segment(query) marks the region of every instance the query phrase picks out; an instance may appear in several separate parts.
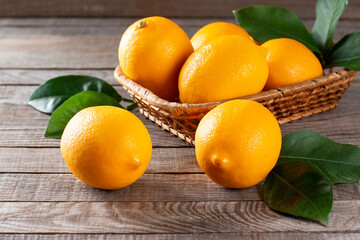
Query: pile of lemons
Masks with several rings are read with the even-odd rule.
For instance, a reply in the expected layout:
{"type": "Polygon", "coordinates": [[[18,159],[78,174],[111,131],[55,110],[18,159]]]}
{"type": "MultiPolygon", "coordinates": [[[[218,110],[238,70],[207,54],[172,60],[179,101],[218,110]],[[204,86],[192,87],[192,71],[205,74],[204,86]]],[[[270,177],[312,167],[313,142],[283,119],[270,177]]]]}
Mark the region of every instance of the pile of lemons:
{"type": "MultiPolygon", "coordinates": [[[[119,62],[124,75],[148,89],[158,96],[169,101],[179,101],[185,103],[200,103],[229,100],[210,111],[201,121],[196,132],[195,141],[196,158],[203,171],[216,183],[229,188],[244,188],[252,186],[263,180],[275,165],[281,149],[281,131],[276,119],[269,110],[257,102],[245,100],[231,100],[266,90],[273,89],[319,77],[324,73],[322,67],[316,56],[300,42],[284,38],[270,40],[262,44],[258,43],[240,26],[224,22],[217,22],[204,26],[190,39],[178,25],[169,19],[161,17],[148,17],[135,22],[124,32],[119,45],[119,62]]],[[[61,140],[61,148],[62,154],[69,168],[80,180],[94,187],[105,189],[118,189],[129,185],[139,179],[145,171],[151,159],[152,147],[150,136],[144,124],[133,114],[123,109],[107,106],[100,106],[85,109],[76,114],[70,121],[66,127],[61,140]]]]}

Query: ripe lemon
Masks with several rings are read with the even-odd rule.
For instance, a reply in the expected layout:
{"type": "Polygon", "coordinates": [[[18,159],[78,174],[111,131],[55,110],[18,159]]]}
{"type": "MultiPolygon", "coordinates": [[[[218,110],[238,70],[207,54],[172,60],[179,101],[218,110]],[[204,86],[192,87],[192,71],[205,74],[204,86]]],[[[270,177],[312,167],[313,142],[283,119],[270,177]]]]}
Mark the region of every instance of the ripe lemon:
{"type": "Polygon", "coordinates": [[[166,18],[160,17],[148,17],[135,22],[125,31],[121,39],[119,47],[118,55],[121,68],[124,75],[148,89],[158,96],[170,101],[177,99],[178,95],[178,75],[182,65],[193,50],[190,40],[186,34],[177,24],[166,18]]]}
{"type": "Polygon", "coordinates": [[[304,45],[296,40],[285,38],[276,39],[270,40],[262,44],[263,47],[267,49],[267,59],[269,66],[269,77],[264,90],[275,89],[284,86],[306,81],[323,75],[323,69],[321,64],[317,57],[304,45]]]}
{"type": "Polygon", "coordinates": [[[145,171],[150,161],[152,152],[152,146],[150,136],[144,124],[133,114],[126,110],[120,108],[109,106],[97,106],[84,109],[77,113],[68,123],[63,133],[61,140],[61,152],[66,163],[71,172],[79,179],[87,184],[97,188],[106,189],[118,189],[129,185],[139,179],[145,171]]]}
{"type": "Polygon", "coordinates": [[[196,132],[195,139],[195,148],[197,161],[202,169],[214,182],[225,187],[232,188],[244,188],[252,186],[263,180],[275,165],[280,153],[282,139],[280,128],[277,121],[270,111],[259,103],[248,100],[233,100],[222,104],[213,109],[201,120],[196,132]]]}
{"type": "Polygon", "coordinates": [[[184,103],[201,103],[226,100],[240,97],[261,92],[266,82],[268,75],[268,65],[266,61],[266,57],[263,50],[252,41],[244,37],[233,35],[226,35],[214,39],[191,54],[184,64],[180,72],[179,79],[179,83],[180,101],[184,103]]]}
{"type": "Polygon", "coordinates": [[[243,36],[251,40],[253,40],[253,39],[244,29],[237,25],[231,23],[223,22],[215,22],[207,25],[203,27],[195,33],[191,39],[191,42],[195,50],[199,49],[202,46],[206,44],[210,41],[218,37],[226,35],[236,35],[243,36]]]}

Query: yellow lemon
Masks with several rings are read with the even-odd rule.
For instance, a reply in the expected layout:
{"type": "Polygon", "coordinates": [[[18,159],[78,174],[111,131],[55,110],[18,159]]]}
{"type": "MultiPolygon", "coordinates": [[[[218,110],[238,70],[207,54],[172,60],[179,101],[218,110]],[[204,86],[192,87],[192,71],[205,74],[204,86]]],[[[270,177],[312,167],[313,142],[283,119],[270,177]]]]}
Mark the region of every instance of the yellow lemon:
{"type": "Polygon", "coordinates": [[[180,101],[184,103],[201,103],[219,101],[232,99],[261,92],[265,84],[268,77],[268,66],[263,49],[247,38],[241,36],[231,35],[226,35],[215,39],[206,44],[190,55],[184,64],[180,72],[179,79],[179,83],[180,101]]]}
{"type": "Polygon", "coordinates": [[[61,140],[61,152],[66,163],[71,172],[79,179],[87,184],[97,188],[106,189],[117,189],[125,187],[131,184],[141,177],[145,171],[150,161],[152,152],[152,146],[150,136],[145,126],[135,115],[128,111],[120,108],[109,106],[97,106],[84,109],[77,113],[68,123],[63,133],[61,140]]]}
{"type": "Polygon", "coordinates": [[[202,169],[214,182],[225,187],[232,188],[246,188],[255,185],[265,178],[275,165],[280,153],[282,140],[280,128],[278,122],[269,110],[260,104],[256,102],[248,100],[233,100],[224,103],[211,110],[200,122],[195,135],[195,149],[197,161],[202,169]]]}

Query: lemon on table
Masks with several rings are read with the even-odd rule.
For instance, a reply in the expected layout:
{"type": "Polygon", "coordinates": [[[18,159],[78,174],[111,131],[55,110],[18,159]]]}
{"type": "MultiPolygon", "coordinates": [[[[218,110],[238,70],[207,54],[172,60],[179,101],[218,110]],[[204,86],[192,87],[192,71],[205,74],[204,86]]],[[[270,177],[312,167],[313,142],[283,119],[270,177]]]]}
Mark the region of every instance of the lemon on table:
{"type": "Polygon", "coordinates": [[[236,35],[243,36],[251,40],[253,40],[253,39],[244,29],[237,25],[231,23],[225,22],[215,22],[207,25],[203,27],[196,32],[191,39],[191,42],[195,50],[199,49],[201,46],[206,45],[210,41],[218,37],[226,35],[236,35]]]}
{"type": "Polygon", "coordinates": [[[252,41],[245,37],[234,35],[227,35],[216,38],[200,48],[188,57],[181,70],[179,77],[179,83],[180,101],[184,103],[201,103],[227,100],[261,92],[266,82],[268,75],[268,65],[266,61],[266,56],[263,49],[252,41]]]}
{"type": "Polygon", "coordinates": [[[158,96],[172,102],[178,98],[178,75],[181,67],[189,55],[193,52],[193,48],[189,39],[185,32],[174,22],[164,17],[148,17],[135,22],[124,32],[120,42],[118,54],[120,66],[124,75],[148,89],[158,96]]]}
{"type": "Polygon", "coordinates": [[[125,187],[131,184],[141,177],[145,171],[150,161],[152,152],[152,145],[149,133],[144,125],[135,115],[128,111],[120,108],[109,106],[97,106],[84,109],[77,113],[68,123],[63,133],[61,140],[61,152],[66,163],[71,172],[79,179],[87,184],[97,188],[106,189],[117,189],[125,187]]]}
{"type": "Polygon", "coordinates": [[[287,38],[282,38],[278,39],[273,39],[266,42],[261,45],[263,47],[267,49],[267,59],[269,66],[269,76],[265,86],[265,90],[273,89],[313,79],[323,75],[323,69],[321,64],[317,57],[303,44],[295,40],[287,38]]]}
{"type": "Polygon", "coordinates": [[[252,186],[263,180],[275,165],[280,153],[282,139],[279,125],[277,121],[270,111],[259,103],[248,100],[233,100],[222,104],[213,109],[201,120],[196,132],[195,139],[195,149],[197,161],[202,169],[214,182],[225,187],[232,188],[244,188],[252,186]]]}

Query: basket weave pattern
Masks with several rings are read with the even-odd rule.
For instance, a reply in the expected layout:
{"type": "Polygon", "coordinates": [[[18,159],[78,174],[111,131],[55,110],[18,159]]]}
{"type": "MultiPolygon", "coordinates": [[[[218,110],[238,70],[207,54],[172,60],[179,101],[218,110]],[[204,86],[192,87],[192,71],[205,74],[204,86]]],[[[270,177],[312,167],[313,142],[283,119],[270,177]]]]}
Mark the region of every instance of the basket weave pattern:
{"type": "MultiPolygon", "coordinates": [[[[266,91],[256,94],[240,98],[257,101],[269,109],[277,119],[280,125],[336,108],[339,101],[350,85],[350,81],[356,76],[356,71],[342,70],[341,71],[330,73],[324,76],[304,82],[283,87],[273,90],[266,91]]],[[[194,146],[194,140],[195,132],[199,122],[206,113],[212,109],[225,101],[200,104],[186,104],[174,102],[169,102],[158,97],[150,91],[136,83],[122,74],[120,66],[115,69],[114,76],[116,79],[127,91],[140,108],[140,111],[144,116],[172,134],[194,146]]]]}

